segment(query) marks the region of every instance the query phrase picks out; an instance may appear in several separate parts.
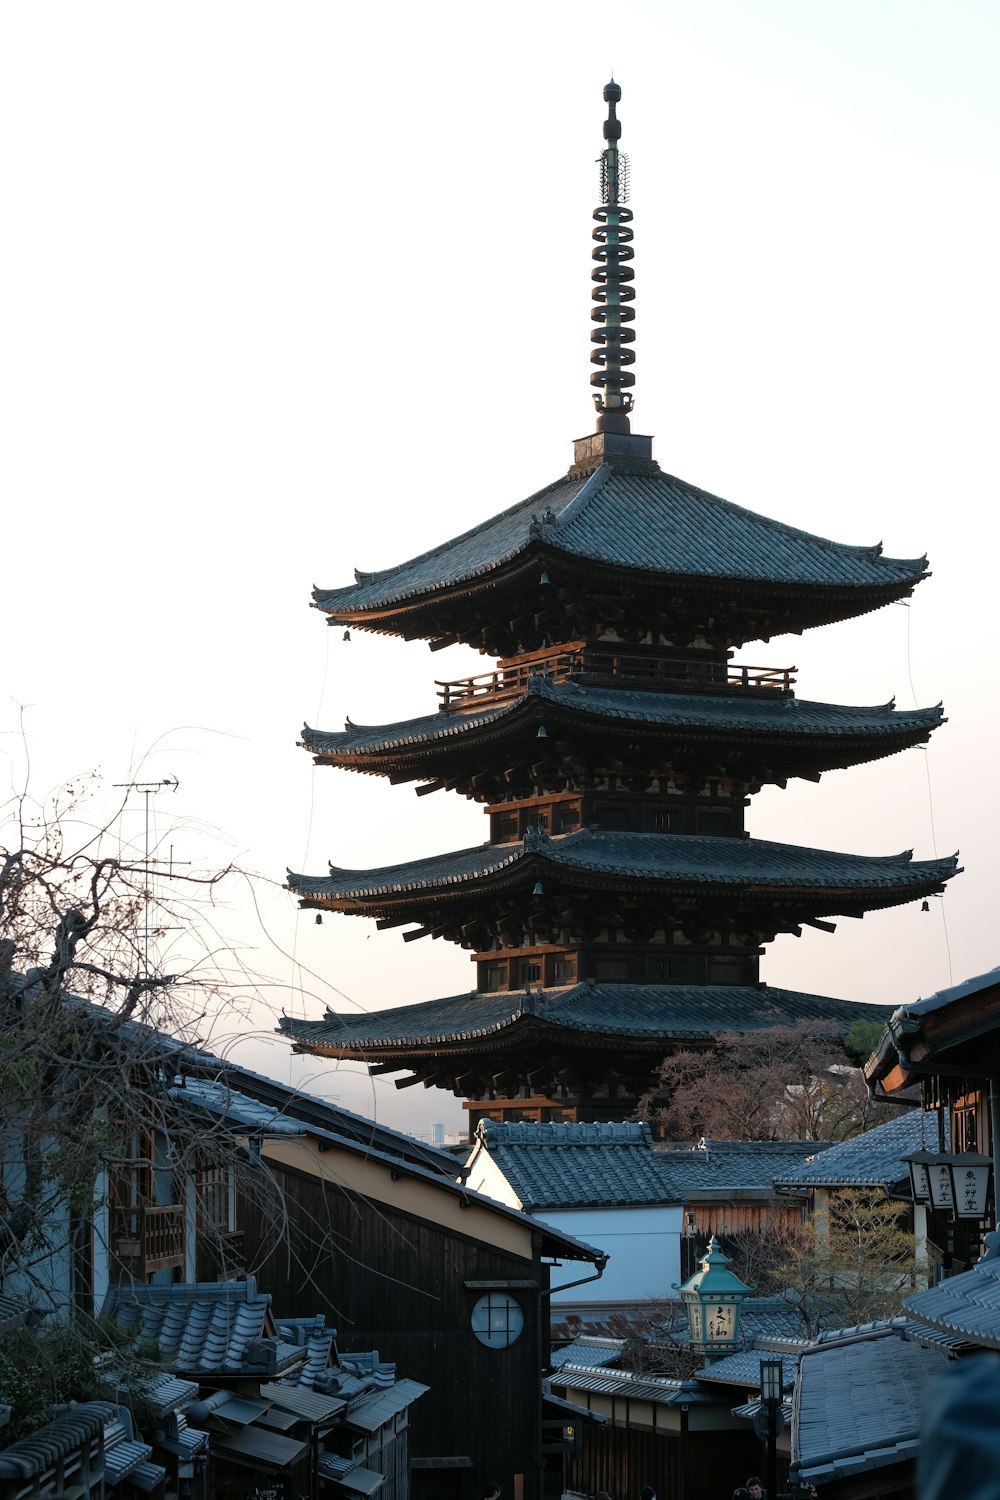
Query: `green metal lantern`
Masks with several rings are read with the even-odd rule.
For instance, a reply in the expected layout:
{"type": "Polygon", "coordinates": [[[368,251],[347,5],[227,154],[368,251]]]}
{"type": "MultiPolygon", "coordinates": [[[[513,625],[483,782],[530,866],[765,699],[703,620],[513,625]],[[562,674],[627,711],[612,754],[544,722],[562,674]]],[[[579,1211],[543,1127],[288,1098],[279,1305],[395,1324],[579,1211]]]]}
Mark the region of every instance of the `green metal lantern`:
{"type": "Polygon", "coordinates": [[[704,1355],[709,1361],[734,1352],[741,1347],[740,1317],[743,1300],[757,1288],[742,1282],[729,1268],[731,1261],[722,1251],[713,1235],[695,1273],[678,1288],[688,1316],[690,1332],[690,1345],[693,1351],[704,1355]]]}

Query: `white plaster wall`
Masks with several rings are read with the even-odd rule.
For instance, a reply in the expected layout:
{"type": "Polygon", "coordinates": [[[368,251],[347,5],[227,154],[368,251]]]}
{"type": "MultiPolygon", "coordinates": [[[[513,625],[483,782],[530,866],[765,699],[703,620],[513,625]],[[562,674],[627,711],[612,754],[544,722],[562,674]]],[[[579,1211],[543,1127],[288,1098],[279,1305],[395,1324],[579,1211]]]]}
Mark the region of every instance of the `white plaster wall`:
{"type": "Polygon", "coordinates": [[[483,1151],[474,1152],[470,1160],[470,1169],[466,1184],[469,1189],[482,1193],[507,1206],[518,1210],[522,1210],[522,1204],[510,1185],[487,1153],[483,1151]]]}
{"type": "MultiPolygon", "coordinates": [[[[601,1279],[553,1297],[553,1301],[638,1301],[675,1296],[674,1287],[680,1282],[680,1241],[683,1214],[680,1206],[645,1206],[632,1208],[598,1208],[539,1212],[534,1217],[609,1254],[609,1261],[601,1279]]],[[[552,1272],[552,1284],[576,1279],[575,1269],[569,1262],[552,1272]]]]}

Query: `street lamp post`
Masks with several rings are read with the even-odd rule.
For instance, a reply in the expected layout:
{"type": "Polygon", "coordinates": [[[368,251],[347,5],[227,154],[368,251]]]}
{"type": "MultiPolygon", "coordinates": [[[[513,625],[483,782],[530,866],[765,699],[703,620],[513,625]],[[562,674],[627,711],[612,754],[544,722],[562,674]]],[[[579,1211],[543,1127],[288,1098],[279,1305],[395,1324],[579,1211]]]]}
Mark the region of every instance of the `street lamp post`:
{"type": "Polygon", "coordinates": [[[777,1455],[776,1448],[778,1428],[778,1419],[783,1397],[783,1366],[782,1359],[761,1359],[760,1368],[761,1400],[767,1416],[766,1471],[765,1481],[767,1500],[777,1500],[777,1455]]]}

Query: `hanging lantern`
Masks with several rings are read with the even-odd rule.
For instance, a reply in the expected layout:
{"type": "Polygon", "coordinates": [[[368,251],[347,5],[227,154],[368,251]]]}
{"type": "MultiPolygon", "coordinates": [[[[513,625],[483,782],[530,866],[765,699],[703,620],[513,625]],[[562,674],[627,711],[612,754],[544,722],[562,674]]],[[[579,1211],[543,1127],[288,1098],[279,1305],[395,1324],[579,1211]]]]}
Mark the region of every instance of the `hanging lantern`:
{"type": "Polygon", "coordinates": [[[954,1208],[954,1197],[952,1180],[947,1157],[944,1153],[926,1153],[927,1160],[926,1165],[931,1207],[937,1211],[952,1212],[954,1208]]]}
{"type": "Polygon", "coordinates": [[[695,1273],[678,1288],[688,1316],[691,1348],[694,1352],[702,1354],[710,1361],[736,1351],[741,1345],[740,1316],[743,1300],[756,1288],[744,1283],[728,1269],[731,1261],[721,1250],[713,1234],[695,1273]]]}
{"type": "Polygon", "coordinates": [[[951,1183],[954,1212],[959,1219],[985,1219],[990,1187],[991,1158],[976,1152],[963,1152],[949,1156],[946,1160],[951,1183]]]}
{"type": "Polygon", "coordinates": [[[930,1201],[929,1163],[935,1159],[936,1154],[926,1151],[918,1151],[910,1154],[902,1159],[907,1162],[910,1177],[911,1191],[914,1203],[927,1205],[930,1201]]]}

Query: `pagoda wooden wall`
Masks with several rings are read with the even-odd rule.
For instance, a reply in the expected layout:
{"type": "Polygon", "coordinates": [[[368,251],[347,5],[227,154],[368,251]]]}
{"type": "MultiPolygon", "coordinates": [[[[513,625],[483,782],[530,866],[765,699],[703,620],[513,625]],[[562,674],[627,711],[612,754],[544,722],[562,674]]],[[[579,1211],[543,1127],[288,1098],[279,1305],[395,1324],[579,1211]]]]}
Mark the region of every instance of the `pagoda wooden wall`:
{"type": "Polygon", "coordinates": [[[397,1376],[413,1378],[431,1387],[410,1409],[411,1454],[414,1459],[469,1457],[471,1468],[414,1472],[414,1495],[429,1500],[480,1500],[486,1481],[496,1479],[506,1500],[515,1496],[515,1476],[523,1475],[523,1500],[540,1500],[542,1491],[540,1370],[548,1349],[548,1309],[538,1292],[512,1288],[526,1318],[521,1336],[507,1349],[486,1348],[472,1334],[469,1317],[482,1290],[467,1289],[465,1281],[520,1281],[547,1277],[546,1268],[424,1221],[336,1189],[286,1167],[273,1168],[288,1216],[279,1247],[274,1249],[275,1229],[249,1207],[236,1215],[245,1237],[246,1265],[258,1276],[261,1289],[271,1295],[274,1316],[307,1317],[322,1311],[337,1330],[338,1348],[345,1353],[377,1349],[382,1359],[397,1362],[397,1376]]]}

